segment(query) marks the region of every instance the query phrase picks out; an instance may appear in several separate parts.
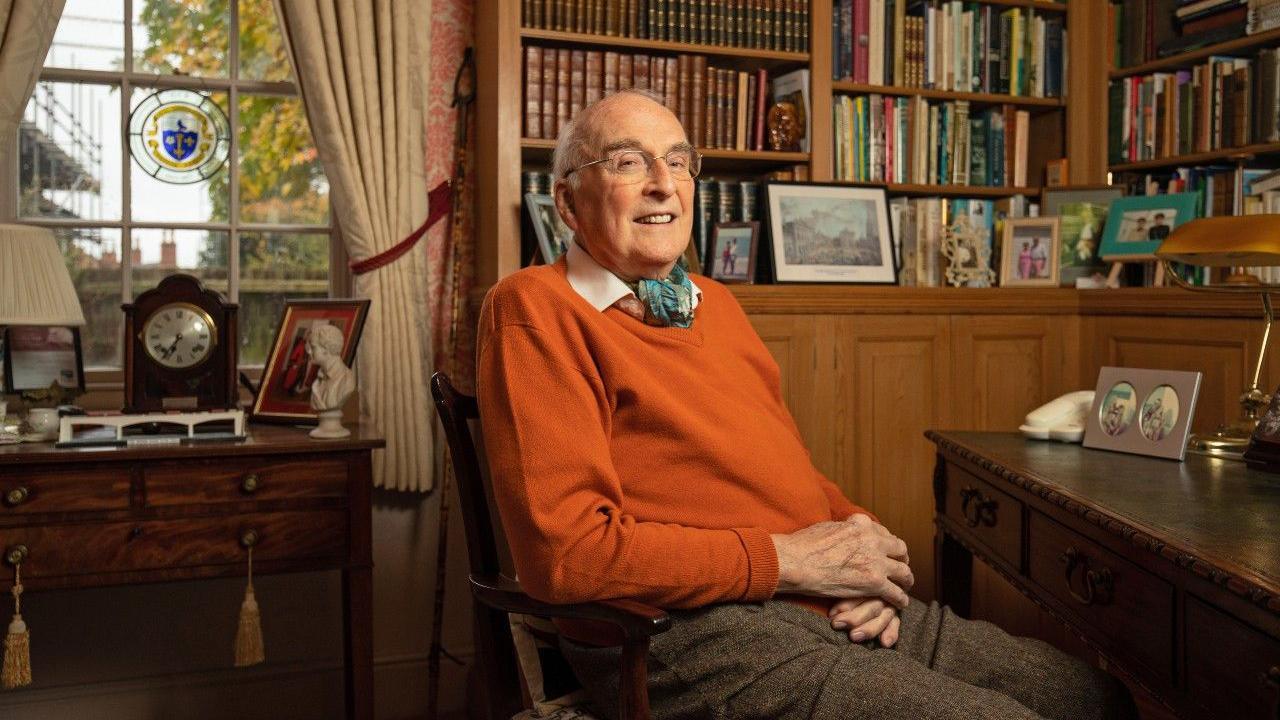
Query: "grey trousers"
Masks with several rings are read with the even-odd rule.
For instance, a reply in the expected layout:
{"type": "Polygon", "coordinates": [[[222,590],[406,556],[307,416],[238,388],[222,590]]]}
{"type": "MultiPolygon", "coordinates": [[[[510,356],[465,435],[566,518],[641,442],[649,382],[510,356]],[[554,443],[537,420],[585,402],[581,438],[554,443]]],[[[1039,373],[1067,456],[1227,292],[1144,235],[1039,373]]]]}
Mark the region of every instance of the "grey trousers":
{"type": "MultiPolygon", "coordinates": [[[[893,649],[880,648],[874,641],[854,645],[845,633],[833,630],[826,618],[784,601],[724,605],[671,613],[672,629],[652,639],[649,659],[649,694],[654,720],[850,718],[885,720],[1058,718],[1075,720],[1137,718],[1129,691],[1112,677],[1037,640],[1013,637],[988,622],[963,620],[946,608],[914,600],[902,614],[900,639],[893,649]]],[[[590,648],[562,639],[562,651],[591,697],[592,709],[604,717],[616,717],[619,648],[590,648]]]]}

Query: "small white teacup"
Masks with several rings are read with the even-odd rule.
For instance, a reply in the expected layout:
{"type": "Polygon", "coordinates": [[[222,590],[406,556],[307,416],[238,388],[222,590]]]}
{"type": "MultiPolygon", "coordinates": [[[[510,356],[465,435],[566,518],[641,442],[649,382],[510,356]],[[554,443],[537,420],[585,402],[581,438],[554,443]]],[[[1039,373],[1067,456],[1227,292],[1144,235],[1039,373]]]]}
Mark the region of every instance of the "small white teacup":
{"type": "Polygon", "coordinates": [[[60,418],[56,408],[31,408],[27,416],[27,423],[32,434],[37,435],[44,439],[52,439],[56,437],[60,428],[60,418]]]}

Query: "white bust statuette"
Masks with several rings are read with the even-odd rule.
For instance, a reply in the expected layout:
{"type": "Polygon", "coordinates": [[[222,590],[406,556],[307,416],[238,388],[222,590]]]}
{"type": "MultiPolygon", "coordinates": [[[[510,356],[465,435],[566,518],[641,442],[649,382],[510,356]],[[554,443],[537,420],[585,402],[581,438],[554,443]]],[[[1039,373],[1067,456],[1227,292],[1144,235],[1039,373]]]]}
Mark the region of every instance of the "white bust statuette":
{"type": "Polygon", "coordinates": [[[309,435],[315,438],[343,438],[350,436],[350,431],[341,426],[342,407],[355,389],[355,378],[353,372],[342,362],[342,351],[344,343],[344,337],[340,329],[326,321],[313,324],[307,336],[306,347],[311,359],[318,367],[317,376],[311,387],[311,406],[319,415],[319,425],[309,435]]]}

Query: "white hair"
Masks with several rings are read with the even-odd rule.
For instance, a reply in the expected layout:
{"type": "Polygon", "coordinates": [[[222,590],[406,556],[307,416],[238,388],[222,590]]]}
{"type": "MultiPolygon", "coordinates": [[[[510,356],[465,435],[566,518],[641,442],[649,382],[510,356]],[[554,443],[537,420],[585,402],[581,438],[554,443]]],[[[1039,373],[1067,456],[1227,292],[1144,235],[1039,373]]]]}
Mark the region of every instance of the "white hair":
{"type": "Polygon", "coordinates": [[[569,171],[600,158],[595,157],[597,141],[593,120],[602,105],[611,99],[623,95],[635,95],[645,98],[665,107],[662,97],[648,89],[628,88],[593,102],[582,109],[576,117],[560,128],[552,159],[553,183],[566,179],[570,187],[574,189],[578,187],[579,180],[577,175],[568,175],[569,171]]]}

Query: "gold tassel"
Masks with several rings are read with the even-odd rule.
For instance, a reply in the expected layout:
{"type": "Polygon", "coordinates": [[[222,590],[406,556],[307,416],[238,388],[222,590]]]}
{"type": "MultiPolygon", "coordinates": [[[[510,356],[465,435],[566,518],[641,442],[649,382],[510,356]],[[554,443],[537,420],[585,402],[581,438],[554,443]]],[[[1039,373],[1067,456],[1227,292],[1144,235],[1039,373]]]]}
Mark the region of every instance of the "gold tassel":
{"type": "Polygon", "coordinates": [[[11,591],[14,598],[15,612],[10,624],[5,640],[2,675],[0,682],[4,689],[12,689],[32,684],[32,677],[30,659],[30,641],[28,629],[20,613],[20,596],[23,591],[20,578],[20,568],[15,567],[15,582],[11,591]]]}
{"type": "Polygon", "coordinates": [[[244,599],[241,606],[235,644],[235,667],[251,666],[264,662],[265,656],[260,620],[260,613],[252,582],[252,547],[249,547],[249,562],[248,581],[244,599]]]}

